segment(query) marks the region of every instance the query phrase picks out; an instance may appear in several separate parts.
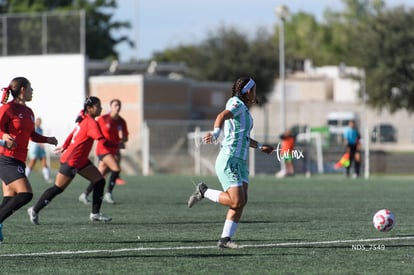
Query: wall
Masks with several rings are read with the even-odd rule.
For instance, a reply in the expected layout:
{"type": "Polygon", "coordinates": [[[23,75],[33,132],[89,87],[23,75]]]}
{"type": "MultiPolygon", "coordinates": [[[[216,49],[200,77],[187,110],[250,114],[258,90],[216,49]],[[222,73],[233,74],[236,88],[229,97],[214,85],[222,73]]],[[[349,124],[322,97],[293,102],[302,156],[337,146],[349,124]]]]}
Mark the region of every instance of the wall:
{"type": "MultiPolygon", "coordinates": [[[[44,131],[45,135],[56,136],[60,145],[62,145],[67,136],[75,125],[75,119],[79,112],[83,108],[83,104],[85,97],[85,88],[86,84],[85,77],[85,57],[82,55],[50,55],[28,56],[0,57],[0,83],[1,87],[6,87],[14,77],[23,76],[27,78],[31,83],[34,90],[32,102],[26,103],[34,112],[35,116],[42,118],[44,131]]],[[[45,147],[53,149],[49,145],[45,147]]]]}
{"type": "MultiPolygon", "coordinates": [[[[186,79],[175,80],[158,76],[128,75],[125,76],[119,75],[115,76],[96,76],[89,79],[90,94],[100,98],[104,108],[109,106],[110,99],[119,98],[122,103],[121,114],[127,122],[130,134],[130,138],[126,150],[121,150],[125,160],[122,163],[124,171],[132,173],[140,172],[140,161],[143,141],[142,140],[143,122],[147,122],[150,128],[150,152],[160,154],[160,159],[164,159],[167,154],[163,149],[169,150],[175,148],[186,152],[185,143],[179,143],[182,139],[186,140],[187,131],[194,129],[193,125],[187,127],[184,121],[195,120],[209,120],[214,119],[218,112],[222,111],[226,100],[230,95],[231,84],[227,83],[209,82],[202,82],[186,79]]],[[[157,156],[151,155],[152,160],[156,160],[157,156]]]]}
{"type": "Polygon", "coordinates": [[[140,149],[141,137],[140,133],[142,126],[144,117],[143,110],[143,75],[128,75],[126,76],[98,76],[89,78],[89,83],[90,95],[96,96],[100,98],[102,103],[103,109],[102,113],[106,113],[110,111],[110,101],[113,99],[119,99],[122,103],[122,108],[120,114],[126,121],[130,135],[128,145],[128,149],[136,153],[140,149]]]}

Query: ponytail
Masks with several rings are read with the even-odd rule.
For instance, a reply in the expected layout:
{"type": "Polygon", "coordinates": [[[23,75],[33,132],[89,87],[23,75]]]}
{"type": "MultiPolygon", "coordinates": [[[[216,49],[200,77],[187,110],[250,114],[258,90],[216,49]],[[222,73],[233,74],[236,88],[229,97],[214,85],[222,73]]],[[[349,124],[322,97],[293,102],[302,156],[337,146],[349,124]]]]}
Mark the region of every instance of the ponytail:
{"type": "Polygon", "coordinates": [[[2,94],[0,103],[2,104],[6,104],[8,100],[10,94],[11,88],[10,84],[9,86],[1,89],[2,90],[2,94]]]}
{"type": "Polygon", "coordinates": [[[83,110],[81,111],[80,112],[75,121],[77,123],[82,121],[85,117],[85,111],[83,110]]]}
{"type": "Polygon", "coordinates": [[[15,98],[18,96],[20,91],[22,87],[27,88],[30,84],[29,80],[27,78],[23,77],[16,77],[10,82],[9,86],[1,89],[2,91],[1,99],[0,103],[3,104],[7,103],[10,94],[15,98]]]}

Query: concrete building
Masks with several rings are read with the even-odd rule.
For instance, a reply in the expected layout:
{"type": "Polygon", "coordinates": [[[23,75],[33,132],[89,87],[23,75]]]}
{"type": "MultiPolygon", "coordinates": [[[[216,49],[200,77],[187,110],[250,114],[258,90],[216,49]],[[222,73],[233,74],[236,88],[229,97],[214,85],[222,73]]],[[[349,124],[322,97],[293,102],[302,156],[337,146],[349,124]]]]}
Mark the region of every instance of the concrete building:
{"type": "MultiPolygon", "coordinates": [[[[304,72],[297,72],[290,75],[285,79],[286,99],[286,114],[287,128],[296,125],[306,125],[314,127],[328,126],[328,116],[334,112],[352,112],[357,114],[359,118],[359,127],[363,136],[370,136],[375,125],[382,124],[393,124],[397,130],[397,143],[370,144],[370,148],[381,148],[397,150],[414,150],[413,136],[414,128],[411,115],[403,109],[393,114],[386,110],[379,111],[365,105],[363,100],[360,82],[351,77],[361,75],[361,71],[357,68],[336,66],[327,66],[319,68],[311,68],[304,72]]],[[[252,111],[255,118],[255,133],[266,135],[271,140],[276,138],[280,133],[280,120],[281,116],[280,109],[281,88],[276,81],[274,92],[270,93],[268,103],[262,108],[255,107],[252,111]]]]}
{"type": "Polygon", "coordinates": [[[121,150],[124,156],[123,169],[131,173],[135,173],[141,170],[142,165],[142,155],[144,150],[151,150],[151,161],[157,165],[157,170],[168,171],[172,170],[173,166],[184,163],[188,157],[186,135],[198,126],[206,124],[206,127],[212,127],[212,121],[223,108],[223,104],[230,95],[231,83],[215,82],[201,82],[184,78],[172,79],[168,77],[143,74],[134,74],[130,75],[106,75],[89,77],[89,94],[100,98],[104,109],[109,108],[109,102],[116,97],[122,101],[121,115],[125,118],[129,129],[130,135],[126,150],[121,150]],[[148,141],[144,134],[148,126],[151,133],[148,141]]]}

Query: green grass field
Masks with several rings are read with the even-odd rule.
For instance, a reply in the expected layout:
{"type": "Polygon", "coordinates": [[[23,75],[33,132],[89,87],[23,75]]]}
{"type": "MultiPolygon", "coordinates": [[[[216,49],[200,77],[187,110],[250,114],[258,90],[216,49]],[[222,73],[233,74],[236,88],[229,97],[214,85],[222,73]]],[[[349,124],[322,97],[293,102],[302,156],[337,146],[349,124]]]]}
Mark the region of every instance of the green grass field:
{"type": "Polygon", "coordinates": [[[347,180],[341,175],[315,176],[309,179],[299,176],[282,180],[263,176],[251,178],[248,203],[234,240],[245,247],[238,250],[219,250],[215,245],[221,233],[226,208],[205,200],[188,209],[186,203],[194,188],[193,183],[203,180],[212,188],[220,188],[215,177],[154,176],[150,177],[124,177],[128,183],[115,189],[116,205],[103,204],[102,212],[113,217],[113,222],[104,224],[89,222],[90,207],[79,203],[77,198],[86,186],[86,182],[78,175],[69,188],[40,213],[40,226],[34,226],[29,222],[26,210],[49,185],[41,180],[40,176],[34,173],[31,178],[35,194],[32,203],[18,211],[4,223],[4,241],[0,246],[0,274],[7,274],[336,274],[411,274],[414,261],[414,203],[414,177],[373,177],[369,179],[347,180]],[[378,233],[372,226],[372,217],[376,210],[389,207],[396,215],[396,227],[389,233],[378,233]]]}

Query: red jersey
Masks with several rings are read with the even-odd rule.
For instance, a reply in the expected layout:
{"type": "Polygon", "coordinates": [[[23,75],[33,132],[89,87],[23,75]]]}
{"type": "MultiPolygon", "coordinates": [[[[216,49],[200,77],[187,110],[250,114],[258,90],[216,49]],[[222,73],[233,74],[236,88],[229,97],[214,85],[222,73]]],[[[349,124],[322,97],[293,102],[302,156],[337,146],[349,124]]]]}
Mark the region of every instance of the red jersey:
{"type": "Polygon", "coordinates": [[[67,138],[63,146],[64,151],[62,154],[60,159],[61,163],[67,163],[69,166],[74,167],[79,169],[84,167],[89,161],[88,157],[94,142],[94,140],[100,140],[104,138],[97,123],[95,119],[88,115],[85,115],[83,120],[77,123],[75,128],[67,138]]]}
{"type": "Polygon", "coordinates": [[[17,103],[14,100],[6,104],[5,104],[0,107],[0,138],[6,133],[10,134],[15,139],[16,147],[10,149],[0,146],[0,155],[17,159],[22,162],[26,162],[29,140],[39,143],[46,143],[48,138],[35,132],[34,112],[27,106],[17,103]]]}
{"type": "MultiPolygon", "coordinates": [[[[112,118],[109,113],[98,117],[97,121],[100,128],[105,138],[114,144],[118,145],[122,142],[122,138],[127,138],[129,133],[128,132],[125,120],[120,116],[116,119],[112,118]]],[[[96,155],[113,154],[117,154],[119,151],[119,147],[117,148],[106,146],[103,141],[97,142],[96,151],[96,155]]]]}

